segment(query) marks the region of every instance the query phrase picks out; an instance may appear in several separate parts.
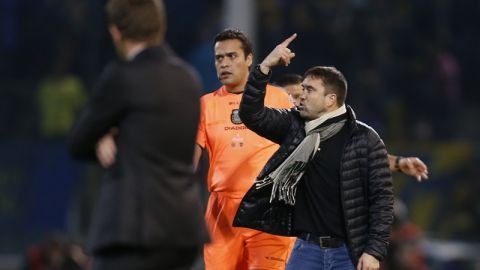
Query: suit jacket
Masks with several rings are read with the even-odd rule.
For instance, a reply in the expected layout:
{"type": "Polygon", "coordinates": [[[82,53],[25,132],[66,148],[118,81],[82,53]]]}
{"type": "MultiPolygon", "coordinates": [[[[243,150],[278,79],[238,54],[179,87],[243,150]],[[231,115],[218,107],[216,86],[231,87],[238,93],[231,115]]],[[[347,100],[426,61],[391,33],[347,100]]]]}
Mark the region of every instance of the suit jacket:
{"type": "Polygon", "coordinates": [[[201,245],[208,240],[200,202],[199,182],[194,181],[192,164],[195,139],[198,125],[200,85],[194,72],[188,65],[175,56],[164,46],[146,48],[130,61],[115,61],[106,67],[97,84],[90,100],[77,122],[69,139],[69,148],[74,157],[95,161],[95,146],[99,139],[113,127],[118,127],[116,162],[107,169],[101,183],[99,198],[90,229],[87,250],[93,253],[115,245],[153,248],[158,247],[193,247],[201,245]]]}

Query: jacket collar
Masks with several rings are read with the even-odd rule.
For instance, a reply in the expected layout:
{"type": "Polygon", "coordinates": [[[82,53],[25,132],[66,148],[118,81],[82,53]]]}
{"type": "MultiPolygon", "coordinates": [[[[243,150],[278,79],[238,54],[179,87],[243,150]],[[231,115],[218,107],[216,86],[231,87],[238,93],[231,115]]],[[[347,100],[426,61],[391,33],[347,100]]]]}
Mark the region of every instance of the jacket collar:
{"type": "Polygon", "coordinates": [[[347,117],[348,129],[349,133],[354,132],[357,128],[356,115],[354,111],[351,107],[352,106],[347,105],[347,117]]]}
{"type": "Polygon", "coordinates": [[[142,61],[146,59],[153,58],[163,58],[174,53],[172,51],[167,44],[163,44],[161,45],[147,47],[137,54],[131,61],[131,62],[142,61]]]}

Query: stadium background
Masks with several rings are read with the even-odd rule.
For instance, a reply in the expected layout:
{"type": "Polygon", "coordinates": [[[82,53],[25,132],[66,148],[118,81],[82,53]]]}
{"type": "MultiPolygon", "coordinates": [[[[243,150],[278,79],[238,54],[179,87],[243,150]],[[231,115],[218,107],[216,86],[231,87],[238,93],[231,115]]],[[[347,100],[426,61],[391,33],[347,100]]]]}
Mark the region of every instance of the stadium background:
{"type": "MultiPolygon", "coordinates": [[[[404,201],[408,209],[408,218],[420,228],[428,263],[432,269],[479,269],[480,239],[480,180],[479,152],[480,140],[480,103],[478,67],[480,63],[480,1],[472,0],[393,0],[389,1],[373,0],[242,0],[187,0],[183,1],[165,0],[169,19],[167,40],[175,52],[199,70],[206,93],[219,87],[214,70],[212,42],[214,34],[228,26],[238,27],[250,35],[255,45],[257,61],[261,59],[280,41],[295,32],[299,35],[290,47],[298,55],[289,69],[277,68],[276,74],[287,72],[301,73],[313,65],[333,65],[343,71],[349,82],[349,95],[347,102],[355,108],[358,117],[375,128],[384,139],[390,153],[418,156],[428,164],[431,178],[423,183],[395,174],[395,194],[404,201]]],[[[115,55],[104,23],[103,0],[1,0],[0,8],[0,269],[14,269],[20,265],[28,248],[41,242],[51,232],[64,233],[71,241],[81,244],[87,230],[99,176],[99,168],[72,161],[66,151],[64,142],[76,114],[87,98],[94,82],[105,63],[115,55]]]]}

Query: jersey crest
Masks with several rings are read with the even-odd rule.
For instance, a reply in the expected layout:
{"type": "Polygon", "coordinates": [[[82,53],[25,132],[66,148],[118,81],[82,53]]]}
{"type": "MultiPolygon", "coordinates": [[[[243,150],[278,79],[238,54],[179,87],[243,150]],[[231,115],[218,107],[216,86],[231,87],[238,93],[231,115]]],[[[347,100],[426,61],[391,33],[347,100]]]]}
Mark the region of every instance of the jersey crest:
{"type": "Polygon", "coordinates": [[[237,125],[242,124],[242,120],[240,118],[239,113],[239,109],[233,109],[231,115],[231,121],[232,123],[237,125]]]}

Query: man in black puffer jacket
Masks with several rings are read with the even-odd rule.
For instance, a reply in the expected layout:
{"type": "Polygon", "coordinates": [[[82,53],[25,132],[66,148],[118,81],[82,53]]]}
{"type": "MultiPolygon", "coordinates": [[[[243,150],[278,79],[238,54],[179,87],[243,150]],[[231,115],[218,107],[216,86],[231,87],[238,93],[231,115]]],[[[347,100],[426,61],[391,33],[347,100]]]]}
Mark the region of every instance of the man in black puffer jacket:
{"type": "Polygon", "coordinates": [[[248,227],[273,234],[298,237],[286,269],[379,269],[379,263],[386,255],[390,228],[393,221],[393,201],[392,182],[386,150],[382,140],[372,128],[357,120],[352,109],[344,104],[348,86],[343,75],[333,67],[314,67],[305,72],[303,84],[304,90],[297,110],[273,109],[264,107],[265,88],[271,76],[271,68],[280,64],[288,65],[294,56],[287,46],[297,35],[293,35],[278,46],[251,72],[240,107],[240,117],[247,127],[262,136],[281,145],[279,149],[267,163],[254,184],[243,199],[234,221],[235,226],[248,227]]]}

